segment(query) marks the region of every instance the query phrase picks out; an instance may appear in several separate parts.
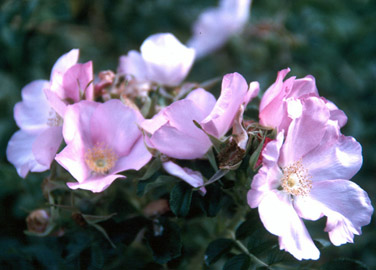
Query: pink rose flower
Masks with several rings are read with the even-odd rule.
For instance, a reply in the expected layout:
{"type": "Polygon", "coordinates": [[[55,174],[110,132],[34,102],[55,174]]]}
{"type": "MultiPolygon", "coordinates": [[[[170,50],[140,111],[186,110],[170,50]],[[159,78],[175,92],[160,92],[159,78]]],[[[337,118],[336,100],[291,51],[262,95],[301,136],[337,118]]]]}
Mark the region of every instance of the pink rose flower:
{"type": "Polygon", "coordinates": [[[144,166],[151,159],[151,155],[146,148],[144,144],[141,132],[137,126],[143,119],[142,115],[133,109],[125,105],[120,100],[111,100],[104,103],[100,103],[84,101],[68,106],[65,115],[63,130],[64,141],[68,144],[56,157],[56,161],[68,171],[79,182],[71,182],[66,184],[72,189],[80,188],[90,190],[93,192],[100,192],[106,189],[112,182],[118,178],[126,178],[117,173],[131,169],[138,170],[144,166]]]}
{"type": "Polygon", "coordinates": [[[211,8],[208,9],[202,13],[194,24],[193,29],[193,36],[188,42],[188,46],[195,49],[197,58],[201,58],[223,46],[228,40],[232,36],[242,31],[244,26],[248,20],[250,12],[250,8],[251,0],[221,0],[219,7],[211,8]]]}
{"type": "Polygon", "coordinates": [[[158,34],[155,34],[147,38],[142,44],[140,49],[141,53],[131,50],[127,56],[121,56],[118,68],[118,73],[133,76],[137,81],[144,82],[153,82],[168,86],[174,86],[180,84],[187,75],[193,63],[195,55],[195,51],[192,49],[185,46],[176,39],[176,37],[169,33],[162,33],[158,34]]]}
{"type": "MultiPolygon", "coordinates": [[[[64,99],[71,99],[76,103],[79,99],[79,90],[76,83],[88,84],[92,77],[92,70],[91,63],[83,64],[76,64],[78,57],[79,51],[74,49],[60,57],[54,65],[52,69],[50,81],[40,80],[31,82],[22,89],[22,97],[23,101],[16,104],[14,110],[14,116],[17,124],[21,129],[14,134],[8,143],[7,152],[8,159],[16,168],[19,175],[24,178],[29,171],[36,172],[41,172],[49,169],[51,164],[62,141],[62,130],[63,118],[66,105],[64,99]]],[[[87,96],[90,96],[90,86],[85,86],[87,96]]]]}
{"type": "Polygon", "coordinates": [[[348,242],[352,243],[354,234],[361,235],[361,227],[369,224],[373,210],[367,193],[354,183],[348,180],[352,178],[360,168],[362,164],[361,145],[353,138],[340,134],[338,122],[331,119],[331,112],[324,100],[313,96],[299,99],[302,109],[302,114],[291,121],[285,140],[283,131],[279,133],[276,140],[269,142],[262,153],[263,159],[263,165],[253,180],[248,196],[248,204],[253,208],[258,207],[260,218],[266,229],[273,234],[279,237],[280,248],[290,252],[296,259],[319,259],[319,251],[314,244],[304,224],[301,219],[316,220],[326,215],[327,219],[325,231],[329,233],[329,238],[334,245],[340,245],[348,242]]]}
{"type": "MultiPolygon", "coordinates": [[[[224,76],[222,83],[222,92],[217,102],[214,96],[203,89],[197,89],[191,92],[185,99],[177,101],[162,110],[151,119],[142,122],[141,127],[146,133],[145,139],[150,146],[169,157],[179,159],[190,159],[203,158],[212,144],[210,140],[205,132],[215,137],[220,138],[225,135],[232,125],[235,117],[241,105],[249,102],[251,98],[257,95],[259,90],[257,83],[253,83],[248,92],[248,86],[244,78],[239,73],[232,73],[224,76]],[[199,122],[204,131],[195,126],[194,121],[199,122]]],[[[199,186],[196,180],[188,181],[184,178],[180,177],[195,187],[199,186]]],[[[174,166],[164,166],[169,173],[174,175],[173,170],[174,166]]],[[[175,174],[181,174],[179,171],[175,174]]]]}
{"type": "MultiPolygon", "coordinates": [[[[266,91],[261,100],[259,111],[260,124],[266,126],[274,128],[278,131],[284,130],[287,131],[289,125],[293,118],[298,117],[301,113],[301,107],[298,101],[300,99],[309,96],[319,97],[318,91],[315,83],[315,79],[313,76],[309,75],[301,79],[296,79],[294,76],[284,81],[283,80],[290,70],[289,68],[279,71],[276,81],[266,91]]],[[[340,127],[344,126],[347,122],[347,118],[344,112],[340,110],[331,102],[322,97],[320,97],[325,103],[328,108],[329,108],[332,120],[337,120],[340,127]]]]}

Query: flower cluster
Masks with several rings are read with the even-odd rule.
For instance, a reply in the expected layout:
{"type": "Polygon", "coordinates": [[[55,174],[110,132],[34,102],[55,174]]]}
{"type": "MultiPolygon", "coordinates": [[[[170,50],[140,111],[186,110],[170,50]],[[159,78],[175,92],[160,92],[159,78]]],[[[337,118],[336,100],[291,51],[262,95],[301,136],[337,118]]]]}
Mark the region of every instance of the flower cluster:
{"type": "MultiPolygon", "coordinates": [[[[171,34],[153,34],[141,44],[140,52],[131,51],[125,56],[121,56],[117,72],[103,71],[96,77],[93,72],[92,62],[77,64],[79,51],[75,49],[60,57],[53,67],[49,81],[39,80],[26,85],[22,91],[22,101],[15,106],[14,116],[20,129],[10,139],[7,150],[8,159],[16,168],[19,175],[24,178],[30,172],[40,172],[48,170],[54,160],[77,181],[68,180],[67,185],[70,189],[85,189],[94,192],[103,192],[117,179],[126,179],[126,171],[142,169],[156,159],[160,160],[164,171],[184,181],[200,192],[203,197],[206,191],[205,187],[221,177],[206,180],[203,172],[182,164],[188,160],[199,162],[208,158],[214,147],[217,154],[214,158],[219,162],[219,171],[223,173],[238,169],[243,160],[255,155],[259,162],[252,165],[261,167],[253,179],[247,198],[249,206],[258,209],[261,221],[269,232],[279,237],[279,246],[298,259],[319,259],[319,252],[301,219],[315,220],[327,216],[326,230],[332,243],[338,245],[353,241],[354,234],[361,234],[361,227],[369,224],[373,209],[366,192],[350,180],[358,171],[362,164],[361,146],[354,138],[343,135],[340,130],[347,122],[346,114],[332,103],[319,95],[312,75],[301,79],[293,77],[283,81],[290,69],[280,71],[274,84],[268,88],[262,97],[259,110],[259,119],[248,119],[245,113],[248,106],[259,94],[259,82],[248,83],[243,76],[235,72],[223,76],[220,95],[217,100],[203,85],[195,83],[183,83],[194,61],[197,49],[187,47],[171,34]]],[[[203,25],[211,13],[219,13],[230,20],[230,15],[222,12],[222,6],[200,18],[203,25]]],[[[240,28],[248,14],[241,14],[236,30],[240,28]]],[[[249,0],[237,3],[249,6],[249,0]]],[[[230,30],[223,35],[229,36],[230,30]]],[[[194,44],[201,43],[195,39],[194,44]]]]}

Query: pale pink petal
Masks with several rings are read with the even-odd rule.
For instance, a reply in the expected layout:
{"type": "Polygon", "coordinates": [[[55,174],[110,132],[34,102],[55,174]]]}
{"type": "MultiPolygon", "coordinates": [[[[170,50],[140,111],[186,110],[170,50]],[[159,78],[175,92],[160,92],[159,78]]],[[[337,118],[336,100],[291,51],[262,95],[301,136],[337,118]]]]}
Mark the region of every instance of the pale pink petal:
{"type": "Polygon", "coordinates": [[[250,207],[254,208],[258,207],[263,198],[268,192],[272,190],[276,190],[280,185],[280,180],[283,174],[280,168],[276,164],[275,166],[269,167],[263,166],[254,177],[252,181],[251,189],[247,195],[247,201],[250,207]]]}
{"type": "Polygon", "coordinates": [[[162,163],[163,167],[166,172],[183,180],[187,183],[193,187],[198,187],[203,185],[204,184],[203,177],[200,172],[191,170],[192,169],[181,167],[175,163],[171,161],[170,161],[162,163]]]}
{"type": "Polygon", "coordinates": [[[314,97],[310,97],[301,100],[303,107],[302,116],[292,121],[289,127],[284,145],[283,144],[282,153],[281,166],[287,166],[301,159],[305,155],[311,151],[320,144],[325,134],[327,124],[330,114],[324,103],[321,99],[314,97]]]}
{"type": "Polygon", "coordinates": [[[338,123],[339,127],[341,127],[341,128],[346,124],[348,119],[347,118],[346,114],[341,110],[333,103],[330,101],[323,98],[326,102],[326,105],[330,111],[330,119],[332,120],[336,120],[338,123]]]}
{"type": "Polygon", "coordinates": [[[215,98],[212,94],[205,90],[201,88],[194,90],[188,94],[186,98],[187,100],[191,100],[194,102],[195,106],[201,110],[201,115],[205,117],[211,112],[214,107],[216,103],[216,99],[215,98]]]}
{"type": "Polygon", "coordinates": [[[82,189],[89,190],[95,193],[101,192],[103,191],[111,185],[115,180],[119,178],[123,178],[124,179],[125,177],[121,175],[107,175],[103,176],[97,176],[87,179],[83,182],[68,182],[67,184],[69,188],[74,189],[82,189]]]}
{"type": "Polygon", "coordinates": [[[98,144],[104,143],[114,151],[119,156],[127,155],[136,141],[140,138],[142,134],[138,127],[138,123],[142,121],[142,120],[135,110],[125,105],[119,100],[110,100],[105,103],[98,105],[91,117],[90,124],[91,141],[93,144],[100,143],[98,144]]]}
{"type": "Polygon", "coordinates": [[[47,128],[47,123],[51,109],[51,107],[48,102],[45,96],[43,89],[48,87],[48,82],[43,80],[36,80],[26,85],[22,90],[22,102],[17,103],[14,108],[14,117],[18,126],[22,129],[26,130],[30,132],[38,132],[42,129],[47,128]]]}
{"type": "Polygon", "coordinates": [[[338,135],[338,130],[336,130],[337,125],[333,127],[328,125],[327,134],[323,139],[321,144],[312,151],[305,155],[301,163],[308,169],[313,181],[329,180],[334,179],[351,179],[359,170],[362,164],[362,147],[354,138],[342,135],[338,135]]]}
{"type": "Polygon", "coordinates": [[[159,34],[155,34],[147,38],[142,44],[140,49],[142,57],[146,64],[147,72],[149,81],[153,81],[162,84],[170,86],[178,85],[187,75],[193,63],[195,55],[195,50],[188,48],[181,43],[171,33],[161,33],[159,34]]]}
{"type": "Polygon", "coordinates": [[[187,136],[196,137],[197,140],[207,142],[208,140],[207,135],[194,124],[193,120],[199,122],[206,117],[206,112],[197,107],[195,102],[189,99],[184,99],[175,102],[170,105],[163,110],[163,114],[169,122],[169,125],[176,128],[183,133],[187,134],[187,136]]]}
{"type": "Polygon", "coordinates": [[[277,140],[273,140],[268,143],[267,144],[261,154],[263,159],[262,162],[264,166],[268,167],[272,167],[276,165],[278,161],[280,156],[280,152],[284,139],[284,137],[283,132],[279,132],[276,139],[277,140]]]}
{"type": "Polygon", "coordinates": [[[64,95],[61,99],[67,99],[74,103],[80,101],[84,93],[86,100],[92,100],[93,96],[93,83],[92,85],[93,77],[93,68],[92,61],[82,64],[76,64],[71,67],[64,73],[63,77],[63,81],[64,95]]]}
{"type": "Polygon", "coordinates": [[[250,83],[248,91],[244,99],[243,103],[246,105],[255,97],[258,95],[260,88],[260,86],[258,82],[254,81],[250,83]]]}
{"type": "Polygon", "coordinates": [[[201,137],[193,136],[174,127],[168,125],[164,125],[154,133],[150,140],[155,148],[166,155],[173,158],[182,159],[191,159],[202,158],[210,148],[211,143],[206,134],[202,133],[201,137]]]}
{"type": "Polygon", "coordinates": [[[232,125],[235,116],[240,106],[243,102],[247,93],[248,87],[246,80],[238,73],[232,73],[224,76],[222,83],[222,87],[221,94],[217,102],[212,111],[201,123],[204,130],[210,134],[218,138],[224,135],[232,125]]]}
{"type": "Polygon", "coordinates": [[[285,250],[292,254],[297,260],[308,259],[318,259],[320,254],[319,251],[314,244],[304,224],[295,211],[292,205],[291,199],[288,194],[276,190],[268,193],[262,200],[259,205],[259,210],[260,218],[266,229],[273,234],[279,236],[280,248],[285,250]]]}
{"type": "Polygon", "coordinates": [[[66,71],[75,64],[77,63],[79,55],[79,50],[77,49],[73,49],[67,53],[63,55],[57,60],[52,69],[51,74],[50,81],[51,83],[50,90],[56,93],[59,97],[64,98],[63,81],[63,76],[66,71]]]}
{"type": "MultiPolygon", "coordinates": [[[[75,143],[71,142],[59,153],[56,155],[55,160],[73,176],[78,182],[82,182],[86,180],[86,179],[90,177],[91,173],[85,162],[85,149],[82,143],[75,143]]],[[[79,140],[74,140],[76,142],[79,140]]]]}
{"type": "Polygon", "coordinates": [[[197,58],[200,58],[218,49],[224,45],[231,36],[241,31],[243,28],[249,17],[250,5],[251,0],[221,0],[219,8],[209,8],[202,13],[194,24],[193,29],[193,36],[188,42],[188,46],[194,48],[197,54],[197,58]]]}
{"type": "Polygon", "coordinates": [[[74,141],[80,140],[82,145],[84,145],[83,141],[89,144],[91,143],[90,128],[90,120],[94,111],[100,104],[95,102],[87,101],[81,101],[77,103],[68,106],[64,117],[63,136],[65,141],[68,145],[71,141],[76,140],[74,141]]]}
{"type": "Polygon", "coordinates": [[[299,216],[302,218],[315,221],[323,217],[322,206],[320,202],[318,202],[309,195],[305,196],[294,196],[294,207],[299,216]]]}
{"type": "Polygon", "coordinates": [[[162,126],[168,122],[168,120],[163,113],[163,111],[162,111],[155,115],[154,115],[152,119],[145,119],[145,120],[141,122],[140,127],[147,132],[147,133],[152,134],[158,129],[162,126]]]}
{"type": "MultiPolygon", "coordinates": [[[[260,104],[260,110],[261,114],[262,112],[266,107],[269,104],[282,93],[283,93],[283,80],[287,74],[288,73],[290,72],[290,68],[289,68],[279,71],[275,82],[267,89],[262,98],[260,104]]],[[[259,119],[262,119],[261,115],[259,119]]]]}
{"type": "Polygon", "coordinates": [[[299,79],[294,80],[293,85],[290,92],[288,94],[289,97],[298,98],[300,98],[306,95],[310,95],[319,96],[318,91],[316,85],[315,79],[312,75],[307,75],[306,77],[299,79]]]}
{"type": "MultiPolygon", "coordinates": [[[[337,246],[348,242],[352,243],[354,234],[358,235],[361,234],[361,227],[370,223],[373,210],[370,200],[366,192],[353,182],[345,180],[327,180],[313,183],[312,189],[309,196],[321,204],[323,214],[328,217],[325,231],[329,232],[329,237],[332,243],[337,246]]],[[[308,208],[304,211],[311,211],[308,208]]]]}
{"type": "Polygon", "coordinates": [[[36,161],[32,151],[32,146],[39,134],[30,134],[23,130],[19,130],[13,135],[8,143],[7,150],[6,149],[7,158],[16,168],[19,175],[24,178],[26,177],[29,171],[34,172],[41,172],[45,171],[49,169],[50,165],[44,165],[40,164],[36,161]]]}
{"type": "Polygon", "coordinates": [[[45,91],[44,92],[46,97],[50,105],[53,109],[55,111],[62,117],[64,117],[66,108],[67,108],[67,103],[60,98],[55,92],[53,92],[47,88],[43,90],[45,91]]]}
{"type": "Polygon", "coordinates": [[[133,50],[128,52],[127,56],[121,56],[119,60],[118,73],[121,74],[129,75],[133,76],[139,81],[146,81],[147,79],[146,69],[146,65],[140,53],[136,51],[133,50]]]}
{"type": "Polygon", "coordinates": [[[49,167],[51,163],[55,157],[58,150],[61,144],[63,138],[62,133],[62,126],[55,126],[49,128],[44,131],[37,137],[32,146],[32,151],[36,160],[38,163],[49,167]]]}
{"type": "Polygon", "coordinates": [[[133,146],[129,154],[120,158],[116,163],[115,167],[111,170],[111,173],[117,173],[123,171],[132,169],[133,170],[138,170],[140,169],[149,162],[152,157],[152,156],[145,146],[144,142],[142,137],[140,137],[133,146]]]}

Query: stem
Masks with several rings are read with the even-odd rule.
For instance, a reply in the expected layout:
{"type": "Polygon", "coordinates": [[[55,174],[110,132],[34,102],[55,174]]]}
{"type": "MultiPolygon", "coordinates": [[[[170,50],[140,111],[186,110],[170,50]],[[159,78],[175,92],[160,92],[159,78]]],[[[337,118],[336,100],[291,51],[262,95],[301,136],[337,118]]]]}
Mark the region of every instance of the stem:
{"type": "Polygon", "coordinates": [[[254,255],[248,251],[248,250],[243,244],[243,243],[235,238],[234,234],[232,234],[233,239],[236,244],[242,252],[249,256],[252,261],[258,264],[267,268],[268,269],[272,269],[271,266],[270,266],[254,255]]]}

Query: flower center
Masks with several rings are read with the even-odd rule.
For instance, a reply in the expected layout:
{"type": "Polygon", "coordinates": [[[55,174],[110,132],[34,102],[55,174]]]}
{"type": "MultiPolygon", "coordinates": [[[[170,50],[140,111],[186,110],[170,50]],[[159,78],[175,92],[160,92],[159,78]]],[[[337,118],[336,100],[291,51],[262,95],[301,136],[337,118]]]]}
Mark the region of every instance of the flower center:
{"type": "Polygon", "coordinates": [[[62,126],[63,124],[63,118],[59,115],[56,112],[56,111],[51,108],[49,112],[49,115],[47,121],[47,125],[51,127],[58,126],[62,126]]]}
{"type": "Polygon", "coordinates": [[[312,187],[312,181],[307,169],[305,169],[300,160],[296,162],[291,164],[283,169],[283,176],[281,180],[281,184],[284,191],[292,195],[297,196],[299,195],[304,196],[308,195],[312,187]]]}
{"type": "Polygon", "coordinates": [[[85,154],[85,161],[87,165],[90,169],[92,171],[99,174],[106,174],[109,170],[115,166],[117,160],[117,156],[116,155],[112,149],[102,144],[98,144],[93,147],[87,150],[85,154]]]}

